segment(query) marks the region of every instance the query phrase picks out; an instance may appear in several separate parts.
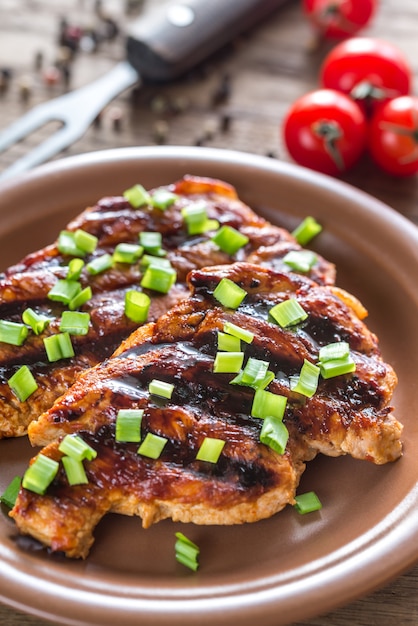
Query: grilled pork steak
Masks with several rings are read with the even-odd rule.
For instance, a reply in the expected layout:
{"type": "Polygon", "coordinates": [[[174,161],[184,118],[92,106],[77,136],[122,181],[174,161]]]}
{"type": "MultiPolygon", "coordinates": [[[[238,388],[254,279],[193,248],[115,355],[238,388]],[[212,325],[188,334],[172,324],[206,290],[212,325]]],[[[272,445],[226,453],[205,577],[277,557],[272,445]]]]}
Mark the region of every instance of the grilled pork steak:
{"type": "MultiPolygon", "coordinates": [[[[138,326],[124,314],[125,293],[130,289],[137,288],[143,275],[141,260],[133,264],[115,263],[111,269],[92,275],[84,268],[79,280],[83,288],[91,286],[93,297],[81,306],[80,310],[91,314],[88,335],[71,337],[75,353],[73,358],[49,362],[46,356],[43,340],[47,336],[59,332],[60,318],[67,305],[50,299],[48,293],[58,280],[66,278],[71,255],[62,253],[56,243],[30,255],[0,275],[0,319],[21,323],[23,311],[29,307],[53,320],[46,330],[38,336],[31,332],[23,345],[18,346],[0,342],[0,438],[24,435],[29,423],[52,404],[55,399],[69,388],[80,372],[96,364],[114,351],[121,341],[138,326]],[[24,402],[20,402],[6,381],[23,365],[28,365],[38,385],[38,389],[24,402]]],[[[69,224],[66,229],[73,233],[80,229],[98,238],[97,249],[84,257],[85,264],[106,254],[112,254],[118,243],[138,243],[138,234],[145,231],[162,233],[162,246],[177,275],[177,281],[167,294],[143,288],[152,298],[148,321],[154,321],[174,304],[189,295],[185,280],[189,271],[200,267],[254,258],[259,263],[285,266],[282,260],[286,253],[301,248],[288,232],[265,221],[239,200],[233,187],[220,181],[205,178],[187,177],[177,182],[157,190],[176,194],[176,200],[165,209],[148,203],[136,208],[124,197],[108,197],[86,210],[69,224]],[[200,204],[206,207],[208,218],[233,227],[248,237],[248,243],[231,256],[223,251],[210,240],[211,234],[189,235],[182,213],[183,209],[200,204]]],[[[332,283],[334,279],[334,266],[319,257],[309,274],[320,283],[332,283]]]]}
{"type": "Polygon", "coordinates": [[[78,434],[98,453],[96,458],[85,463],[89,483],[70,487],[62,467],[44,496],[22,488],[11,514],[20,531],[71,557],[86,557],[93,540],[93,531],[100,518],[108,511],[140,516],[145,527],[164,518],[201,524],[231,524],[255,521],[272,515],[294,500],[295,491],[306,463],[319,452],[333,456],[347,454],[379,464],[393,461],[401,455],[401,425],[391,413],[390,401],[397,381],[393,369],[382,360],[376,338],[348,305],[349,295],[342,299],[331,286],[321,286],[306,277],[286,274],[244,262],[192,271],[188,280],[193,294],[155,322],[141,327],[122,343],[113,356],[80,376],[70,390],[29,427],[29,437],[33,445],[46,445],[41,454],[60,460],[59,442],[68,434],[78,434]],[[251,343],[241,342],[245,364],[250,357],[268,362],[268,369],[275,375],[266,390],[287,400],[283,421],[290,434],[283,455],[259,440],[263,419],[253,416],[254,386],[230,382],[237,374],[214,372],[214,361],[218,352],[218,335],[228,321],[253,335],[251,343]],[[305,360],[316,364],[321,346],[347,341],[356,371],[325,379],[320,376],[316,392],[310,398],[294,390],[293,377],[298,375],[305,360]],[[141,427],[142,441],[149,432],[167,440],[160,456],[154,460],[138,454],[138,444],[115,441],[115,422],[119,409],[144,409],[141,427]],[[274,306],[289,299],[296,300],[307,315],[303,322],[282,328],[269,313],[274,306]],[[247,292],[237,311],[222,306],[213,292],[222,279],[228,279],[247,292]],[[197,460],[195,456],[206,437],[226,441],[217,463],[197,460]],[[161,399],[149,393],[149,383],[155,379],[175,385],[171,398],[161,399]]]}

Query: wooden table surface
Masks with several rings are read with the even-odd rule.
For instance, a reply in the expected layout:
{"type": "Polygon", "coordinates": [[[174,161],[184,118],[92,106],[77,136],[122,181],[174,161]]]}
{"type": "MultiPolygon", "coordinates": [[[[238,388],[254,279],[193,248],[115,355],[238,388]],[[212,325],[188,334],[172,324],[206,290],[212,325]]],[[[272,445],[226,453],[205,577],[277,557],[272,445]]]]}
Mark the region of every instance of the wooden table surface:
{"type": "MultiPolygon", "coordinates": [[[[125,93],[105,109],[99,121],[65,154],[73,154],[121,146],[162,144],[183,145],[202,145],[240,150],[289,161],[279,131],[282,120],[290,103],[308,90],[316,88],[319,66],[328,46],[315,44],[310,29],[302,15],[299,0],[290,0],[284,9],[250,35],[241,38],[198,70],[176,83],[164,86],[148,86],[125,93]]],[[[46,84],[44,74],[63,53],[57,42],[60,21],[65,17],[71,25],[103,29],[103,21],[97,14],[98,2],[77,0],[18,0],[1,0],[0,5],[0,76],[7,79],[0,84],[0,128],[4,127],[35,104],[88,82],[114,65],[123,55],[123,37],[102,41],[97,50],[89,51],[90,40],[86,37],[72,64],[68,83],[46,84]]],[[[385,588],[325,615],[299,623],[293,626],[384,626],[418,624],[418,565],[385,588]]],[[[406,53],[418,80],[418,57],[416,51],[418,28],[418,0],[381,0],[378,13],[364,34],[381,37],[398,45],[406,53]]],[[[343,179],[382,200],[418,225],[418,177],[402,180],[383,175],[366,159],[343,179]]],[[[136,13],[147,9],[147,2],[104,0],[101,7],[121,26],[136,13]]],[[[45,621],[0,605],[0,623],[9,626],[46,626],[45,621]]],[[[0,157],[0,170],[49,134],[49,129],[44,129],[0,157]]],[[[413,90],[418,93],[416,81],[413,90]]]]}

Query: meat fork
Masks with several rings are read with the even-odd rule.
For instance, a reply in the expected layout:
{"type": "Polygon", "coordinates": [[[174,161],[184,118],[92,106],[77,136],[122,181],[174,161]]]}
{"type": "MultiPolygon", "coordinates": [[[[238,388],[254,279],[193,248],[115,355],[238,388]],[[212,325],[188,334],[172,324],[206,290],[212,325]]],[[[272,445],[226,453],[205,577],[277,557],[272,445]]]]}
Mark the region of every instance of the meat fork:
{"type": "Polygon", "coordinates": [[[114,98],[128,88],[145,80],[160,82],[171,80],[183,74],[240,34],[253,26],[286,2],[286,0],[241,0],[237,2],[225,0],[187,0],[183,2],[172,2],[156,12],[145,15],[134,22],[127,36],[126,45],[127,60],[119,63],[109,72],[92,83],[37,106],[0,133],[0,153],[50,121],[60,121],[63,125],[58,131],[14,163],[0,174],[2,180],[23,172],[44,162],[60,152],[80,138],[106,105],[114,98]]]}

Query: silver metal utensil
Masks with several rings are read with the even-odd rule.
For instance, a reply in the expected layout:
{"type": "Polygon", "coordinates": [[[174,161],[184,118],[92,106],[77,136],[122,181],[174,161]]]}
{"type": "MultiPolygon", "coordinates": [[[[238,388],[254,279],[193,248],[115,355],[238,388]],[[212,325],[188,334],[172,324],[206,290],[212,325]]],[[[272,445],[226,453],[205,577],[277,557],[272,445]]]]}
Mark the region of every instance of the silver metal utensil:
{"type": "Polygon", "coordinates": [[[286,2],[286,0],[186,0],[170,3],[157,11],[138,19],[129,30],[126,41],[127,60],[119,63],[111,71],[88,85],[36,106],[26,114],[0,133],[0,153],[48,122],[61,121],[63,125],[58,131],[14,163],[0,174],[0,180],[16,175],[44,162],[60,152],[81,137],[105,106],[114,98],[128,88],[142,81],[165,82],[181,76],[241,33],[251,28],[286,2]]]}

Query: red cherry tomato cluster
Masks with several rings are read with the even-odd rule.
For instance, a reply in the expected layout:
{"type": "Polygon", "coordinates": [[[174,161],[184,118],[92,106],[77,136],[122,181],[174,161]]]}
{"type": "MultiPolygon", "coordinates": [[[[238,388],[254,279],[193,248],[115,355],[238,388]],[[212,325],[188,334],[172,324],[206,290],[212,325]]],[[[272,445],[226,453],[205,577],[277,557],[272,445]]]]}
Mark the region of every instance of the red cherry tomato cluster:
{"type": "Polygon", "coordinates": [[[303,10],[308,19],[312,24],[315,30],[320,36],[328,38],[341,38],[354,35],[369,23],[377,8],[378,0],[303,0],[303,10]]]}
{"type": "Polygon", "coordinates": [[[332,175],[341,174],[357,162],[366,149],[377,164],[388,173],[399,176],[413,175],[418,171],[418,98],[411,95],[412,73],[408,62],[399,49],[387,42],[372,38],[359,37],[345,40],[336,46],[324,60],[320,73],[321,88],[303,96],[292,105],[284,121],[283,130],[285,143],[292,158],[301,165],[332,175]]]}

